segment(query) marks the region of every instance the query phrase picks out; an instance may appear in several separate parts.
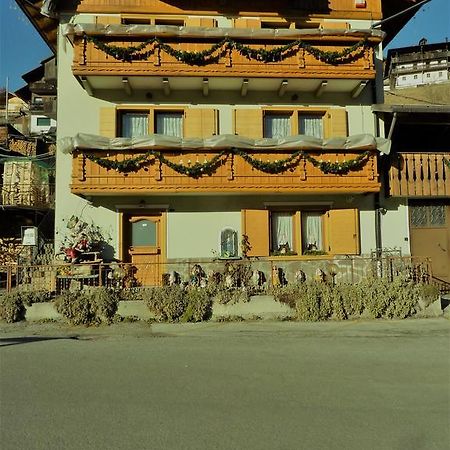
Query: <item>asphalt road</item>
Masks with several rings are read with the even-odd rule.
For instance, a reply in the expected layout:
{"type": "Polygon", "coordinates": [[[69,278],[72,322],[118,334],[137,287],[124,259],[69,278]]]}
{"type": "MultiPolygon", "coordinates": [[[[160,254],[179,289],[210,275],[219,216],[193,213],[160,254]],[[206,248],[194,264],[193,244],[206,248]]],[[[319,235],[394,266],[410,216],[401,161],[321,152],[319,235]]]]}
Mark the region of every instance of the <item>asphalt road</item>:
{"type": "Polygon", "coordinates": [[[108,328],[87,329],[56,326],[2,326],[0,333],[1,392],[1,450],[64,449],[307,449],[447,450],[450,446],[450,321],[443,319],[392,322],[382,321],[309,324],[295,323],[244,323],[185,325],[119,325],[108,328]]]}

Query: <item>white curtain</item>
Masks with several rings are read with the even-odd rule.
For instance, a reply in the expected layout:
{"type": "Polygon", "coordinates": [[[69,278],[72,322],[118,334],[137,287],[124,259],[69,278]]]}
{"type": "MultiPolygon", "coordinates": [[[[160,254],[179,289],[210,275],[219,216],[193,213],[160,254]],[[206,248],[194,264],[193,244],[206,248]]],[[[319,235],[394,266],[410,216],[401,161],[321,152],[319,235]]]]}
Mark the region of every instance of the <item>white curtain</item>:
{"type": "Polygon", "coordinates": [[[127,113],[122,116],[122,136],[125,137],[130,138],[143,136],[148,134],[148,114],[136,113],[127,113]]]}
{"type": "Polygon", "coordinates": [[[302,213],[303,231],[303,250],[306,251],[310,250],[317,251],[323,251],[322,221],[322,214],[318,213],[302,213]]]}
{"type": "Polygon", "coordinates": [[[299,114],[299,122],[300,134],[301,134],[318,138],[323,138],[323,123],[322,116],[316,115],[311,115],[299,114]]]}
{"type": "Polygon", "coordinates": [[[264,116],[264,137],[269,138],[279,138],[291,136],[290,116],[286,115],[280,115],[268,114],[264,116]]]}
{"type": "Polygon", "coordinates": [[[168,136],[183,137],[183,122],[181,113],[161,113],[159,111],[156,115],[156,134],[163,134],[168,136]]]}
{"type": "Polygon", "coordinates": [[[274,251],[278,251],[282,246],[288,245],[291,252],[293,249],[293,218],[291,213],[272,213],[272,247],[274,251]]]}

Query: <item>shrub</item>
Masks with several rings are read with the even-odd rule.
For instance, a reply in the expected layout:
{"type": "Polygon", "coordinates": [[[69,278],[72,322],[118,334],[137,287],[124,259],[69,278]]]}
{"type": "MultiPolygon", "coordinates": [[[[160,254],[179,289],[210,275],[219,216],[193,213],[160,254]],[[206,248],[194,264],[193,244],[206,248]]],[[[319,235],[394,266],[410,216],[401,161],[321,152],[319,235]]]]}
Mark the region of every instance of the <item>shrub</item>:
{"type": "Polygon", "coordinates": [[[118,304],[118,298],[114,291],[104,288],[91,288],[91,289],[77,292],[65,291],[55,300],[55,304],[57,311],[61,314],[73,325],[89,325],[103,323],[111,323],[117,310],[118,304]]]}
{"type": "Polygon", "coordinates": [[[179,286],[166,286],[162,287],[158,287],[146,289],[143,293],[143,298],[151,312],[161,321],[168,321],[173,322],[178,320],[183,314],[186,308],[186,299],[184,293],[183,288],[179,286]]]}
{"type": "Polygon", "coordinates": [[[17,292],[17,290],[12,290],[11,292],[0,295],[0,319],[4,320],[8,323],[18,322],[24,320],[26,311],[23,301],[21,297],[17,292]]]}
{"type": "Polygon", "coordinates": [[[211,298],[207,290],[201,288],[193,287],[185,290],[186,304],[186,308],[180,320],[184,322],[198,322],[202,321],[209,320],[212,314],[212,303],[211,298]]]}

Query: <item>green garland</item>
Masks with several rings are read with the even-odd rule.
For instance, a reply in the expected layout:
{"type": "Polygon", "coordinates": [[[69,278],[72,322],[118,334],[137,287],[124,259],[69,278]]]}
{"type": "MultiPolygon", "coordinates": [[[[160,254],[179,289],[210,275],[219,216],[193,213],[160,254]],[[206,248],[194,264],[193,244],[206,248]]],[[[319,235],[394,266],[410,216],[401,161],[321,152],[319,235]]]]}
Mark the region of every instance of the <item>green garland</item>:
{"type": "Polygon", "coordinates": [[[232,149],[222,151],[209,160],[203,163],[197,162],[192,165],[189,160],[186,166],[181,159],[179,163],[175,163],[166,158],[162,153],[154,150],[150,150],[145,153],[133,158],[122,161],[115,161],[107,158],[103,158],[90,153],[84,153],[87,158],[104,168],[115,170],[122,173],[127,173],[139,170],[141,168],[152,163],[156,160],[172,169],[177,173],[189,176],[193,178],[199,178],[205,175],[211,176],[225,161],[229,155],[237,155],[241,157],[255,169],[265,173],[274,174],[282,173],[296,166],[301,158],[305,159],[326,174],[344,175],[350,171],[360,168],[366,161],[370,154],[370,151],[366,151],[349,161],[335,162],[319,160],[300,150],[293,153],[285,159],[264,162],[237,148],[230,148],[232,149]]]}
{"type": "Polygon", "coordinates": [[[447,167],[450,168],[450,160],[445,157],[443,157],[444,162],[447,167]]]}
{"type": "Polygon", "coordinates": [[[221,41],[202,51],[182,51],[174,49],[171,45],[165,44],[157,36],[146,40],[137,46],[122,47],[106,43],[92,36],[83,35],[87,41],[92,42],[96,48],[118,60],[128,62],[146,60],[159,49],[183,63],[200,66],[215,63],[229,50],[237,50],[243,57],[264,62],[280,62],[302,49],[309,53],[319,60],[329,64],[343,64],[355,58],[355,52],[365,49],[368,45],[368,40],[364,39],[341,51],[323,51],[301,40],[296,40],[287,44],[268,50],[263,48],[255,49],[227,37],[221,41]],[[149,50],[144,51],[147,47],[153,45],[149,50]]]}

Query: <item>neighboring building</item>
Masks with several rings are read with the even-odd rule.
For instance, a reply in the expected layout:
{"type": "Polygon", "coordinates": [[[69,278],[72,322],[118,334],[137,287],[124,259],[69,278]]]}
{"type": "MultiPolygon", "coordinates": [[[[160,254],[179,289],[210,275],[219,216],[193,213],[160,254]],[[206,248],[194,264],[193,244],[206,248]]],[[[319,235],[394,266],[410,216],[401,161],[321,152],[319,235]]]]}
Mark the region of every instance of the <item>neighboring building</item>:
{"type": "MultiPolygon", "coordinates": [[[[450,79],[443,83],[440,77],[434,77],[436,82],[408,89],[401,88],[397,80],[403,76],[397,68],[406,61],[417,63],[422,57],[429,61],[428,67],[438,67],[432,61],[438,61],[447,78],[448,66],[448,43],[438,43],[417,47],[409,47],[390,50],[387,61],[385,85],[398,86],[387,91],[384,105],[376,105],[372,108],[384,121],[387,135],[392,139],[392,153],[381,169],[386,175],[385,184],[385,201],[381,221],[389,222],[389,217],[403,211],[409,230],[405,237],[405,241],[409,246],[409,252],[415,257],[432,257],[433,274],[437,278],[450,282],[450,79]]],[[[390,225],[386,224],[382,238],[384,245],[394,244],[390,235],[390,225]]]]}
{"type": "MultiPolygon", "coordinates": [[[[297,259],[368,255],[377,248],[376,213],[381,186],[377,162],[380,152],[388,152],[388,143],[378,137],[371,105],[382,100],[382,44],[384,33],[371,27],[389,7],[389,15],[407,7],[412,1],[354,0],[247,2],[244,14],[239,1],[213,1],[191,2],[188,6],[171,0],[105,1],[85,0],[70,2],[43,2],[59,16],[58,63],[58,138],[62,138],[57,160],[56,237],[61,243],[67,233],[66,223],[72,215],[97,224],[110,239],[114,258],[135,263],[159,263],[159,267],[176,261],[242,257],[241,238],[248,239],[247,255],[265,259],[291,255],[297,259]]],[[[17,1],[47,40],[53,32],[50,24],[44,29],[27,2],[17,1]]],[[[401,242],[408,231],[400,212],[392,238],[401,242]]],[[[142,283],[161,283],[161,274],[157,272],[142,283]]],[[[397,30],[390,21],[387,25],[390,39],[397,30]]]]}
{"type": "Polygon", "coordinates": [[[424,38],[417,46],[398,48],[389,50],[387,55],[386,68],[386,73],[389,89],[399,89],[439,83],[447,83],[450,79],[450,51],[448,42],[428,44],[424,38]]]}

